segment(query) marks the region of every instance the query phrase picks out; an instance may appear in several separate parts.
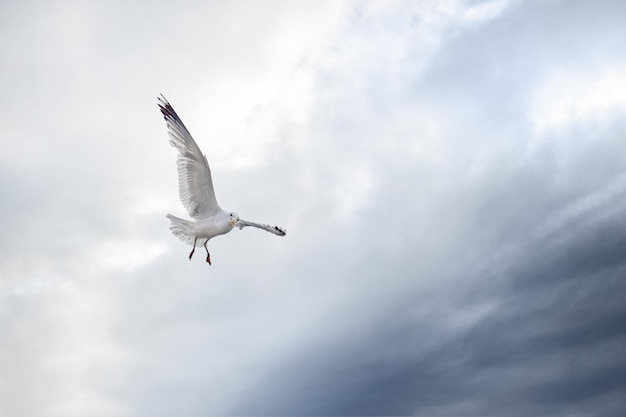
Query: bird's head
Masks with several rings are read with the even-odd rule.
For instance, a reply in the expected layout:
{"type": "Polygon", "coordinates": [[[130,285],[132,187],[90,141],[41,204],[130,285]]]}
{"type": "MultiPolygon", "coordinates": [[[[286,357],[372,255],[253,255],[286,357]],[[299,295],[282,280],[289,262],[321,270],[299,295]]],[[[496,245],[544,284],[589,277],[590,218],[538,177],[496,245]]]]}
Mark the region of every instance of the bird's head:
{"type": "Polygon", "coordinates": [[[236,213],[233,212],[229,213],[229,220],[233,228],[235,225],[239,220],[239,215],[236,213]]]}

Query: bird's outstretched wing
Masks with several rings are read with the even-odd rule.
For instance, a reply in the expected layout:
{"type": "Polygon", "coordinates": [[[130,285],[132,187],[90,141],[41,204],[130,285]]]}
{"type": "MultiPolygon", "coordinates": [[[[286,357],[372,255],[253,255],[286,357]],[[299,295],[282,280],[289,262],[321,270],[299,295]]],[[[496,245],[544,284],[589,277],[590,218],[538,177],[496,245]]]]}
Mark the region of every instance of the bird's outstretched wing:
{"type": "Polygon", "coordinates": [[[244,227],[250,226],[258,228],[280,236],[286,236],[286,231],[278,226],[274,226],[264,225],[246,221],[239,219],[235,225],[235,226],[239,227],[240,230],[244,227]]]}
{"type": "Polygon", "coordinates": [[[211,172],[206,158],[177,114],[167,100],[162,95],[158,99],[161,112],[167,123],[168,132],[170,139],[169,143],[179,151],[177,162],[179,185],[179,195],[181,201],[191,217],[196,219],[211,216],[221,210],[216,199],[212,182],[211,172]]]}

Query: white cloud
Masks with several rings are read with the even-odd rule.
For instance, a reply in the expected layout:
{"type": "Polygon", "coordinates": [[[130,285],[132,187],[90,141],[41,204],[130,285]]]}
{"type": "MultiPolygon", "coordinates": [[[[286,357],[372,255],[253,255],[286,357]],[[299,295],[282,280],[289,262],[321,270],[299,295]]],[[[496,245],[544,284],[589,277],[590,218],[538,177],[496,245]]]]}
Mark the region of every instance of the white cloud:
{"type": "Polygon", "coordinates": [[[357,166],[343,165],[341,171],[335,174],[336,181],[333,185],[333,193],[335,198],[332,203],[335,207],[336,214],[344,220],[348,219],[356,213],[364,204],[368,202],[368,198],[372,189],[375,185],[375,174],[372,169],[364,166],[357,166]]]}
{"type": "Polygon", "coordinates": [[[496,18],[508,8],[515,4],[519,4],[519,2],[514,0],[494,0],[490,1],[483,1],[473,5],[471,4],[462,12],[463,20],[472,23],[482,23],[496,18]]]}
{"type": "Polygon", "coordinates": [[[143,265],[149,264],[157,258],[165,253],[167,246],[162,243],[157,243],[142,239],[134,241],[126,237],[117,241],[110,239],[104,242],[91,247],[88,261],[99,268],[116,270],[120,270],[128,272],[143,265]]]}
{"type": "Polygon", "coordinates": [[[552,133],[560,134],[569,129],[583,128],[590,125],[594,128],[605,126],[612,121],[626,116],[626,66],[613,64],[601,67],[587,68],[582,71],[578,68],[561,68],[546,75],[534,93],[530,105],[530,115],[536,135],[548,135],[552,133]]]}
{"type": "MultiPolygon", "coordinates": [[[[509,307],[501,303],[493,274],[507,269],[539,217],[538,233],[557,234],[574,222],[617,217],[624,188],[624,180],[608,181],[621,165],[617,156],[586,188],[577,186],[581,167],[570,164],[557,174],[571,186],[552,185],[552,159],[526,161],[515,153],[533,129],[537,137],[557,136],[591,123],[610,124],[624,115],[623,67],[570,68],[558,53],[547,59],[551,48],[532,50],[555,65],[525,62],[532,36],[552,37],[535,27],[537,16],[562,2],[392,0],[388,1],[230,2],[92,3],[78,7],[49,3],[2,16],[0,47],[5,54],[2,138],[8,138],[0,149],[0,242],[0,415],[203,415],[240,410],[249,415],[258,404],[299,402],[299,385],[316,400],[297,404],[304,408],[322,404],[317,394],[338,381],[324,373],[348,357],[361,366],[344,380],[381,371],[382,378],[354,382],[356,388],[398,390],[384,378],[440,351],[453,352],[459,335],[470,334],[509,307]],[[175,158],[154,100],[160,91],[169,98],[207,155],[212,167],[220,205],[254,221],[276,223],[289,229],[284,240],[253,230],[236,231],[210,242],[214,266],[205,265],[202,254],[188,262],[188,250],[168,232],[165,212],[185,215],[177,196],[175,158]],[[527,119],[518,108],[537,79],[545,81],[532,94],[527,119]],[[310,360],[320,357],[332,365],[325,368],[310,360]],[[585,197],[600,182],[609,186],[585,197]],[[518,48],[509,55],[509,40],[518,48]]],[[[329,394],[328,407],[374,398],[345,386],[329,394]]],[[[438,357],[428,375],[441,379],[438,357]]],[[[564,20],[567,36],[578,33],[576,25],[564,20]]],[[[408,411],[418,400],[407,388],[408,411]]],[[[590,165],[606,166],[603,152],[590,165]]],[[[618,148],[619,142],[609,135],[602,140],[618,148]]],[[[465,351],[456,363],[466,366],[465,351]]]]}

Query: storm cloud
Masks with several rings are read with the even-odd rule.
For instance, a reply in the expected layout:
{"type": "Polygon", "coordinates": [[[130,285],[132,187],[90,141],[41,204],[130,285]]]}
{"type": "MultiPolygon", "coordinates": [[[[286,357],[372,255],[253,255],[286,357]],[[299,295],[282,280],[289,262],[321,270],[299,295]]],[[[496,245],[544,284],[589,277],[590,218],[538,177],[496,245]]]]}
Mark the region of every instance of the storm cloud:
{"type": "Polygon", "coordinates": [[[626,52],[626,3],[618,1],[397,1],[218,3],[24,2],[6,6],[0,20],[3,124],[0,130],[0,416],[268,415],[622,415],[626,409],[626,215],[626,52]],[[169,99],[209,159],[219,205],[252,220],[286,227],[285,239],[246,228],[209,241],[213,265],[187,260],[188,249],[169,233],[166,212],[186,217],[178,198],[175,157],[155,101],[160,92],[169,99]]]}

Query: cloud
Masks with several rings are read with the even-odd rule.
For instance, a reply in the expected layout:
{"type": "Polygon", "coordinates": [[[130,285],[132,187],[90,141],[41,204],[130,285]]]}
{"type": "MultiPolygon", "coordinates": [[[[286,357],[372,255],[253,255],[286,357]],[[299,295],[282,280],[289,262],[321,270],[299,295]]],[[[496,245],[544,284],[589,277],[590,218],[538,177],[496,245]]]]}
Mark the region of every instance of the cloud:
{"type": "MultiPolygon", "coordinates": [[[[617,354],[621,341],[622,297],[616,292],[622,269],[621,178],[625,162],[614,147],[619,141],[622,123],[614,121],[596,135],[594,144],[586,142],[578,120],[571,120],[567,134],[574,132],[569,154],[549,141],[529,148],[537,136],[544,136],[523,118],[548,81],[553,63],[567,58],[568,51],[559,57],[558,46],[570,41],[559,32],[550,35],[549,22],[536,17],[557,3],[540,6],[525,5],[480,28],[475,26],[443,40],[414,80],[385,66],[386,78],[362,85],[351,80],[338,96],[325,91],[328,102],[344,102],[349,111],[323,105],[317,124],[351,136],[351,146],[339,150],[342,159],[377,158],[372,170],[378,183],[351,220],[358,224],[348,228],[355,244],[341,247],[349,259],[335,261],[334,289],[350,286],[338,309],[297,350],[264,379],[263,389],[234,408],[234,415],[251,409],[260,414],[378,415],[433,414],[500,414],[504,411],[537,413],[616,411],[622,408],[615,394],[624,390],[619,376],[624,364],[617,354]],[[529,47],[525,36],[548,38],[548,46],[537,44],[534,64],[527,63],[529,47]],[[575,366],[586,355],[596,359],[588,368],[575,366]],[[369,249],[358,253],[357,241],[373,241],[369,249]],[[414,130],[432,123],[437,129],[414,130]],[[600,312],[595,302],[610,307],[600,312]],[[402,94],[402,83],[413,88],[402,94]],[[591,309],[579,314],[582,304],[591,309]]],[[[352,66],[336,65],[336,79],[350,78],[352,66]]],[[[578,20],[561,30],[569,35],[578,20]]],[[[578,9],[567,17],[582,18],[578,9]]],[[[366,13],[354,26],[369,20],[366,13]]]]}
{"type": "Polygon", "coordinates": [[[600,69],[588,74],[572,74],[565,71],[560,71],[555,74],[547,76],[534,101],[531,117],[540,135],[544,135],[550,131],[569,128],[573,125],[580,124],[586,125],[590,123],[597,129],[598,124],[605,124],[622,117],[626,108],[626,93],[624,87],[623,71],[618,67],[613,67],[609,69],[600,69]]]}
{"type": "Polygon", "coordinates": [[[349,1],[324,3],[204,4],[195,3],[58,5],[25,2],[3,17],[4,92],[0,181],[0,251],[0,415],[351,415],[622,414],[624,409],[623,292],[625,228],[622,219],[625,159],[621,147],[624,130],[620,70],[623,66],[623,6],[617,2],[502,1],[388,2],[349,1]],[[255,230],[236,231],[209,242],[214,264],[187,260],[188,250],[168,232],[165,212],[185,215],[177,198],[175,159],[154,99],[161,91],[169,98],[210,160],[220,205],[252,220],[279,224],[289,231],[283,240],[255,230]]]}

